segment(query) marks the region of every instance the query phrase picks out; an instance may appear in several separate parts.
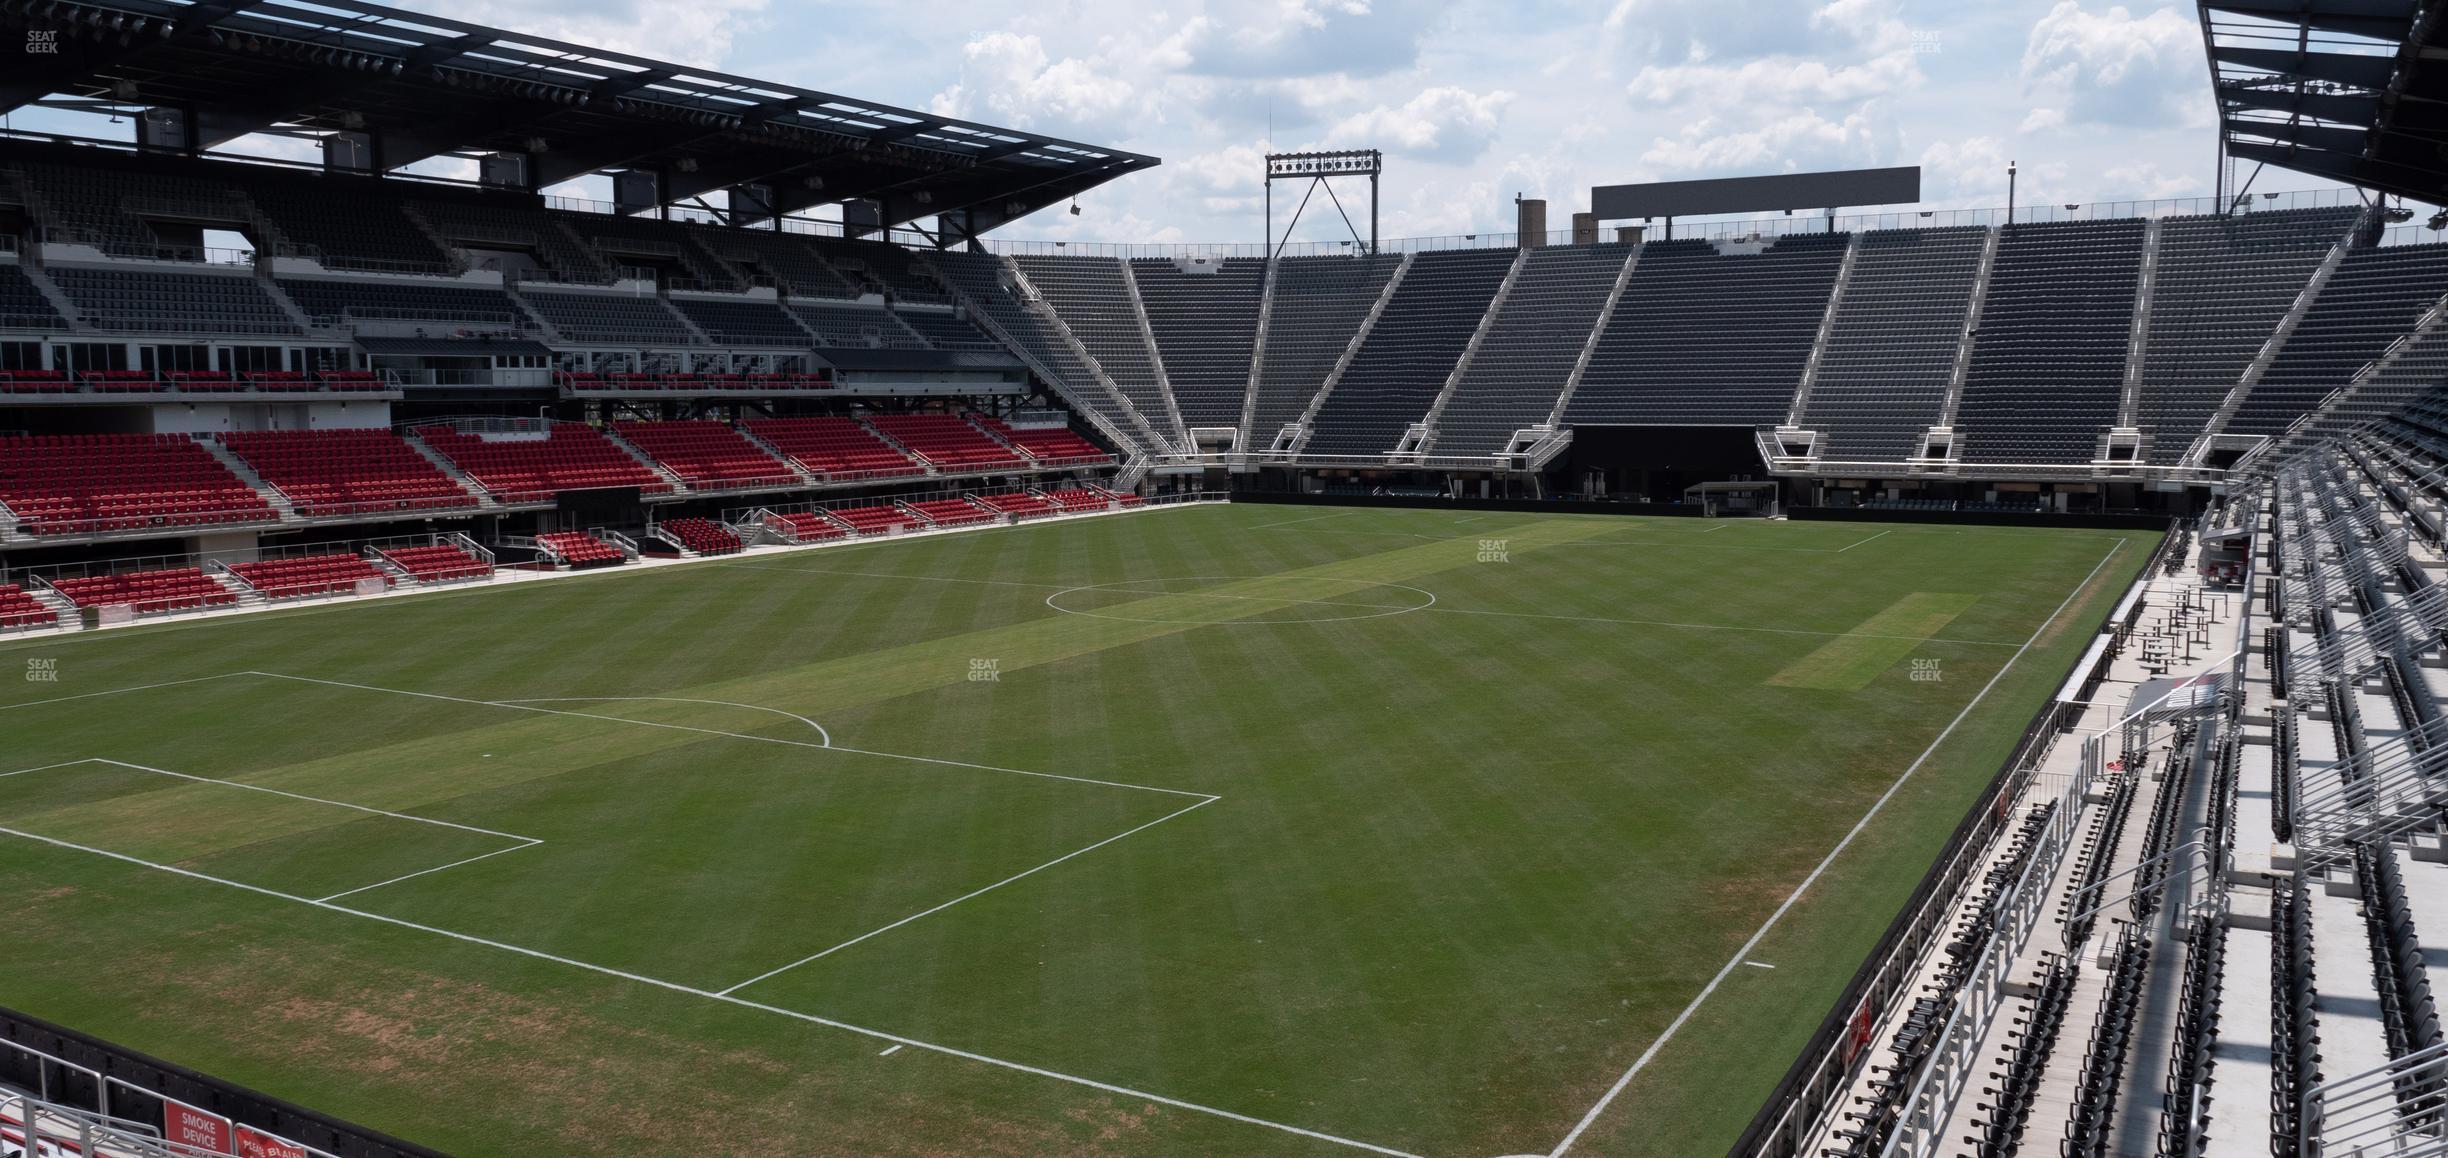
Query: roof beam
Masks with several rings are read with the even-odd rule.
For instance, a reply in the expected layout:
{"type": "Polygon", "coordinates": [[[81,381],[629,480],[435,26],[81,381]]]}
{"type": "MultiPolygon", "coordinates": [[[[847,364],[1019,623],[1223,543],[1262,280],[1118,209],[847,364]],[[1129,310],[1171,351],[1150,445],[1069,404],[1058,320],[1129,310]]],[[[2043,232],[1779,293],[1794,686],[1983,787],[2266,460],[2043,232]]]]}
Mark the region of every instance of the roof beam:
{"type": "Polygon", "coordinates": [[[2230,140],[2227,151],[2233,156],[2248,160],[2261,161],[2318,176],[2436,204],[2448,204],[2448,190],[2439,174],[2410,166],[2282,144],[2230,140]]]}
{"type": "Polygon", "coordinates": [[[2205,0],[2204,9],[2312,28],[2320,31],[2390,41],[2401,39],[2410,27],[2417,7],[2413,0],[2205,0]]]}
{"type": "Polygon", "coordinates": [[[2214,60],[2227,64],[2290,76],[2327,81],[2375,90],[2386,87],[2395,70],[2395,59],[2389,56],[2374,56],[2329,52],[2281,50],[2216,45],[2211,49],[2214,60]]]}
{"type": "Polygon", "coordinates": [[[2217,96],[2222,102],[2245,108],[2300,114],[2326,121],[2368,125],[2377,116],[2378,102],[2370,96],[2324,93],[2303,90],[2299,85],[2283,88],[2259,88],[2228,81],[2217,85],[2217,96]]]}

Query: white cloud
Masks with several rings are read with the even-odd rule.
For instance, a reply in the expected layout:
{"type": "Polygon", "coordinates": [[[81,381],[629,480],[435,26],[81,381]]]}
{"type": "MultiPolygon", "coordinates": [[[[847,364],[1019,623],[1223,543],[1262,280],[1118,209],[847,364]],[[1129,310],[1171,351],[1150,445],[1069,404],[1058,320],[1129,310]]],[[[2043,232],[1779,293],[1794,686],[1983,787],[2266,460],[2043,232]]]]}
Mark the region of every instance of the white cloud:
{"type": "Polygon", "coordinates": [[[1857,64],[1831,65],[1823,61],[1782,56],[1765,57],[1730,66],[1703,63],[1655,66],[1641,69],[1625,88],[1634,101],[1669,103],[1700,100],[1712,103],[1858,101],[1916,87],[1922,79],[1914,54],[1892,51],[1857,64]]]}
{"type": "Polygon", "coordinates": [[[1712,174],[1749,175],[1877,164],[1892,153],[1893,131],[1878,124],[1871,110],[1859,110],[1832,121],[1814,110],[1804,109],[1765,122],[1743,121],[1739,129],[1712,116],[1692,122],[1673,137],[1659,137],[1640,158],[1666,175],[1712,174]]]}
{"type": "Polygon", "coordinates": [[[731,53],[738,38],[760,26],[767,11],[767,0],[403,0],[402,8],[650,58],[716,67],[731,53]]]}
{"type": "Polygon", "coordinates": [[[2030,28],[2020,70],[2031,90],[2063,95],[2065,112],[2074,122],[2125,125],[2153,124],[2186,117],[2207,101],[2207,82],[2198,24],[2173,8],[2160,8],[2138,18],[2122,5],[2092,13],[2078,0],[2060,0],[2030,28]]]}
{"type": "Polygon", "coordinates": [[[1498,134],[1504,108],[1516,99],[1516,94],[1502,89],[1481,94],[1450,85],[1426,89],[1396,108],[1383,105],[1345,117],[1327,132],[1327,144],[1340,147],[1381,147],[1388,151],[1449,161],[1464,161],[1477,157],[1498,134]]]}
{"type": "Polygon", "coordinates": [[[2064,110],[2043,106],[2034,106],[2018,127],[2018,132],[2026,134],[2044,132],[2064,127],[2066,120],[2064,110]]]}

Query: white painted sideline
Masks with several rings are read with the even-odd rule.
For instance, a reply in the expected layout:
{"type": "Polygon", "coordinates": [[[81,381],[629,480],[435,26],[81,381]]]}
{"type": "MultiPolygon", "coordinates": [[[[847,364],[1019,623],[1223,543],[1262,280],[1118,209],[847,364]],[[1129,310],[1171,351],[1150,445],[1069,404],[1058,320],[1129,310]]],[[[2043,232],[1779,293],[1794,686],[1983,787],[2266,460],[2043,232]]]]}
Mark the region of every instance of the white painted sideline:
{"type": "Polygon", "coordinates": [[[238,781],[193,775],[103,757],[91,757],[0,773],[0,779],[85,764],[102,764],[176,779],[242,789],[392,818],[516,841],[508,846],[322,897],[326,901],[365,892],[405,880],[540,845],[543,839],[286,791],[238,781]]]}
{"type": "Polygon", "coordinates": [[[1550,1153],[1548,1158],[1560,1158],[1572,1148],[1639,1073],[1680,1030],[1734,969],[1743,963],[1762,940],[1861,833],[2049,627],[2053,625],[2128,540],[2120,537],[2077,585],[1925,749],[1878,798],[1847,833],[1806,876],[1654,1041],[1647,1047],[1550,1153]]]}
{"type": "MultiPolygon", "coordinates": [[[[334,898],[309,898],[20,830],[0,826],[0,835],[7,835],[265,896],[529,957],[666,990],[777,1015],[890,1043],[887,1055],[903,1046],[1106,1092],[1394,1158],[1420,1158],[1405,1151],[1015,1061],[995,1057],[734,996],[730,990],[712,991],[395,917],[332,903],[334,898]]],[[[989,766],[958,761],[859,750],[742,734],[715,732],[742,739],[990,771],[1011,773],[1199,798],[1196,803],[1153,821],[928,911],[923,916],[1081,854],[1222,799],[1218,795],[989,766]]],[[[321,684],[513,710],[538,711],[559,715],[574,715],[645,726],[669,726],[623,718],[554,711],[514,703],[487,701],[247,670],[210,677],[139,686],[39,702],[48,703],[149,690],[212,679],[251,676],[321,684]]],[[[858,938],[846,945],[916,919],[912,917],[858,938]]],[[[712,731],[687,727],[688,731],[712,731]]],[[[35,706],[31,703],[5,707],[35,706]]]]}

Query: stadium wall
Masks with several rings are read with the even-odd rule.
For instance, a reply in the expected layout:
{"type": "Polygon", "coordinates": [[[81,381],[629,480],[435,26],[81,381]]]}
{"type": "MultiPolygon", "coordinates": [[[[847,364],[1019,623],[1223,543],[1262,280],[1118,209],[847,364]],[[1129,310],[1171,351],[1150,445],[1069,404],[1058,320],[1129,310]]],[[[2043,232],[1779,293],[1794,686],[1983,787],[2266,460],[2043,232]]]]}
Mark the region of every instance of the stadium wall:
{"type": "Polygon", "coordinates": [[[1543,513],[1703,517],[1702,505],[1564,500],[1519,500],[1402,496],[1311,494],[1290,492],[1237,491],[1231,496],[1234,503],[1249,503],[1318,506],[1340,506],[1543,513]]]}
{"type": "Polygon", "coordinates": [[[345,1158],[444,1158],[442,1153],[12,1010],[0,1008],[0,1081],[31,1091],[47,1090],[52,1101],[98,1109],[102,1091],[73,1066],[96,1072],[112,1084],[109,1108],[113,1116],[161,1123],[164,1100],[173,1101],[345,1158]]]}
{"type": "Polygon", "coordinates": [[[2088,529],[2164,531],[2171,525],[2167,516],[2142,513],[2124,514],[2023,514],[1996,512],[1931,511],[1788,506],[1784,513],[1793,521],[1830,521],[1880,523],[1906,523],[2088,529]]]}
{"type": "MultiPolygon", "coordinates": [[[[1856,1064],[1871,1054],[1867,1032],[1917,975],[1917,965],[1931,943],[1948,932],[1952,903],[1992,840],[2013,819],[2002,810],[2022,791],[2053,739],[2078,719],[2081,709],[2054,696],[2034,716],[2011,753],[1971,808],[1781,1081],[1729,1152],[1729,1158],[1796,1158],[1813,1126],[1850,1087],[1856,1064]]],[[[2072,682],[2076,668],[2089,659],[2094,668],[2082,682],[2086,700],[2112,657],[2106,649],[2093,649],[2071,661],[2057,679],[2061,688],[2072,682]]],[[[2139,602],[2129,597],[2110,606],[2095,623],[2091,635],[2123,630],[2138,613],[2139,602]]],[[[2137,589],[2161,569],[2173,537],[2163,537],[2130,587],[2137,589]]],[[[2167,519],[2104,515],[2165,533],[2173,525],[2167,519]]],[[[1909,521],[1958,522],[1969,520],[1950,517],[1909,521]]],[[[2075,525],[2051,515],[2049,525],[2075,525]]]]}

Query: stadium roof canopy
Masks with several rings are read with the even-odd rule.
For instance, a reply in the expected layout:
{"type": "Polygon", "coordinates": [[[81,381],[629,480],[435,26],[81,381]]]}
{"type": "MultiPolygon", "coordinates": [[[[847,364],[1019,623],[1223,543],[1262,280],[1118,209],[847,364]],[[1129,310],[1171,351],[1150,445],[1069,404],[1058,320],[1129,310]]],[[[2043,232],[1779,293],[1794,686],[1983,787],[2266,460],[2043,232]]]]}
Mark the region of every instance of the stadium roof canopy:
{"type": "Polygon", "coordinates": [[[251,133],[364,133],[374,169],[387,172],[444,154],[523,154],[531,189],[613,169],[656,172],[666,204],[743,183],[769,186],[780,214],[833,202],[876,202],[883,226],[940,214],[972,218],[980,231],[1158,162],[1152,157],[996,127],[350,0],[0,0],[0,49],[11,66],[0,72],[0,113],[38,102],[124,110],[175,109],[185,114],[190,147],[210,149],[251,133]]]}
{"type": "Polygon", "coordinates": [[[2266,163],[2434,204],[2448,204],[2448,53],[2442,24],[2448,0],[2200,0],[2200,13],[2219,109],[2222,139],[2228,156],[2266,163]]]}

